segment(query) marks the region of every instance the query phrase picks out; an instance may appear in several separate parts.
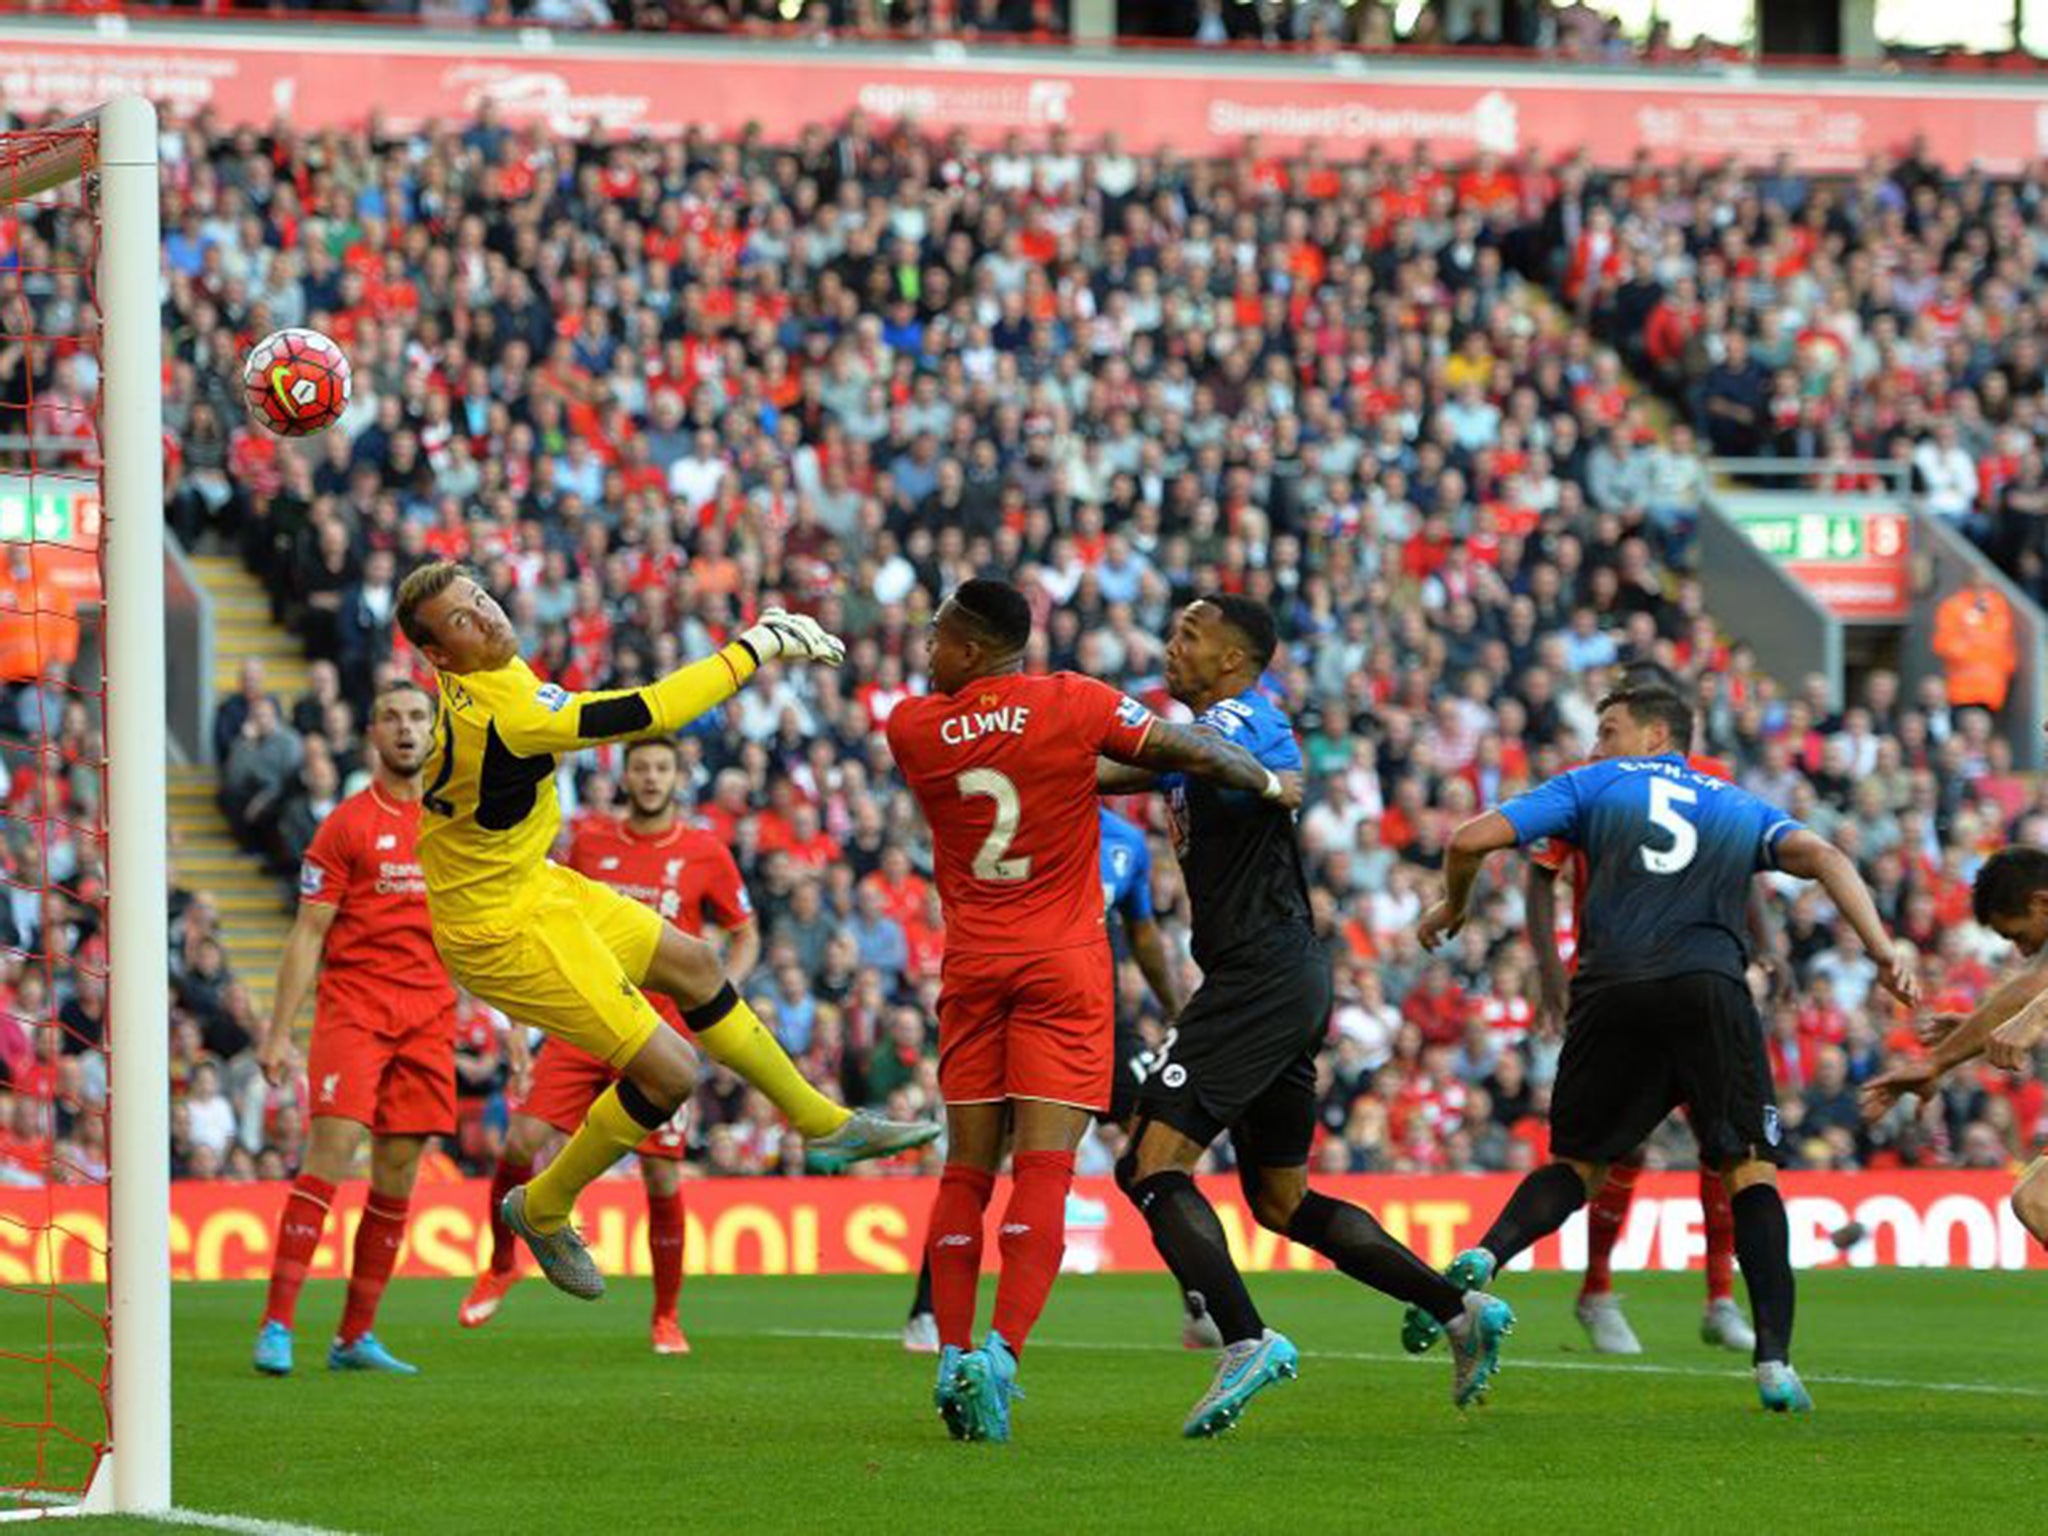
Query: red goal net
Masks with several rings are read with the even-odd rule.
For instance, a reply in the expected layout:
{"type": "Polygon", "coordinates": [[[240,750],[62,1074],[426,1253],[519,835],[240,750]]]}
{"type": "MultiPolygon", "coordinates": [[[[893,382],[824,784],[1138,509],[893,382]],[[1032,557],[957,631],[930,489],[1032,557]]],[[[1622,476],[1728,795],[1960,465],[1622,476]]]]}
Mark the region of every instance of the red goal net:
{"type": "Polygon", "coordinates": [[[0,1505],[50,1507],[83,1497],[110,1439],[108,948],[102,512],[100,313],[95,278],[99,225],[93,205],[94,129],[83,126],[8,131],[0,121],[0,1505]],[[91,1196],[59,1218],[53,1194],[91,1196]]]}

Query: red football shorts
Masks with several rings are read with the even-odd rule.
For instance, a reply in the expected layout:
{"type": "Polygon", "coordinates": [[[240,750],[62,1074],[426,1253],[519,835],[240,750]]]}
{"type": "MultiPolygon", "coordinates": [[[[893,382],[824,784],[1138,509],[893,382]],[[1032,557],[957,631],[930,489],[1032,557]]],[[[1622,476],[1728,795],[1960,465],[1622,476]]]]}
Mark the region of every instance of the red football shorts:
{"type": "Polygon", "coordinates": [[[453,996],[434,997],[424,1009],[415,1000],[370,1002],[355,999],[322,1007],[316,1017],[308,1058],[312,1115],[345,1118],[369,1127],[375,1135],[450,1135],[456,1126],[455,1015],[453,996]]]}
{"type": "MultiPolygon", "coordinates": [[[[528,1094],[510,1105],[512,1112],[536,1118],[566,1134],[575,1133],[595,1099],[618,1078],[604,1062],[562,1039],[552,1038],[545,1043],[536,1057],[528,1094]]],[[[637,1155],[680,1162],[685,1151],[684,1108],[666,1125],[651,1133],[637,1149],[637,1155]]]]}
{"type": "Polygon", "coordinates": [[[939,1001],[941,1090],[947,1103],[966,1104],[1025,1097],[1103,1113],[1110,1100],[1114,1059],[1114,979],[1108,944],[1093,944],[1028,956],[946,954],[939,1001]]]}

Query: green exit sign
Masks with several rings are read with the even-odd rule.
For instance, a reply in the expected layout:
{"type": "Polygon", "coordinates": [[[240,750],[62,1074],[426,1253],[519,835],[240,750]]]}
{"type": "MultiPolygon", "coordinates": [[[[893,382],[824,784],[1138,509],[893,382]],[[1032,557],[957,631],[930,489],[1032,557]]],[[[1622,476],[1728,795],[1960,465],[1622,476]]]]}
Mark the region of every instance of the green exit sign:
{"type": "Polygon", "coordinates": [[[0,477],[0,542],[32,542],[91,549],[98,543],[100,501],[97,486],[11,475],[0,477]]]}
{"type": "Polygon", "coordinates": [[[1741,518],[1742,529],[1759,550],[1778,561],[1815,562],[1857,561],[1869,558],[1889,559],[1903,552],[1904,536],[1897,518],[1812,512],[1808,513],[1755,515],[1741,518]]]}

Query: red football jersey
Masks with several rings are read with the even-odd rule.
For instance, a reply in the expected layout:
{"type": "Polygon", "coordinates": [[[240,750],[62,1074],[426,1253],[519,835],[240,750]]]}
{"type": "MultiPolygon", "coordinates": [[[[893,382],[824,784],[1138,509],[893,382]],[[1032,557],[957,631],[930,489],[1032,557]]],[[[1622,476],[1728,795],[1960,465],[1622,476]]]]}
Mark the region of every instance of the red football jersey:
{"type": "MultiPolygon", "coordinates": [[[[727,847],[711,833],[678,822],[666,833],[646,838],[631,832],[623,821],[591,821],[573,839],[565,862],[570,868],[651,908],[688,935],[701,936],[708,922],[728,931],[751,923],[755,917],[742,877],[727,847]]],[[[680,1010],[668,996],[649,990],[647,999],[672,1026],[683,1028],[680,1010]]]]}
{"type": "MultiPolygon", "coordinates": [[[[1542,867],[1561,872],[1568,871],[1573,888],[1572,927],[1566,962],[1568,970],[1575,973],[1578,956],[1577,940],[1583,926],[1583,907],[1588,873],[1583,852],[1573,845],[1556,838],[1548,838],[1525,852],[1530,859],[1542,867]]],[[[1687,757],[1687,766],[1694,771],[1732,783],[1735,777],[1732,765],[1716,757],[1694,754],[1687,757]]]]}
{"type": "Polygon", "coordinates": [[[726,846],[710,833],[678,822],[668,832],[651,837],[634,834],[623,821],[594,821],[582,828],[572,840],[565,863],[571,868],[653,909],[684,932],[699,937],[708,923],[729,931],[754,921],[754,913],[739,870],[726,846]]]}
{"type": "Polygon", "coordinates": [[[1102,682],[1069,672],[1043,676],[1013,674],[977,680],[956,694],[913,697],[892,710],[885,728],[889,745],[933,832],[936,881],[943,904],[947,954],[1027,954],[1102,942],[1104,930],[1095,767],[1098,754],[1129,755],[1139,748],[1155,719],[1142,705],[1102,682]]]}
{"type": "Polygon", "coordinates": [[[326,939],[318,995],[320,1013],[339,1007],[362,1011],[371,1019],[407,1020],[453,1008],[454,990],[434,947],[423,878],[415,850],[421,809],[418,802],[393,802],[372,786],[341,801],[320,826],[302,861],[299,889],[301,900],[338,909],[326,939]]]}

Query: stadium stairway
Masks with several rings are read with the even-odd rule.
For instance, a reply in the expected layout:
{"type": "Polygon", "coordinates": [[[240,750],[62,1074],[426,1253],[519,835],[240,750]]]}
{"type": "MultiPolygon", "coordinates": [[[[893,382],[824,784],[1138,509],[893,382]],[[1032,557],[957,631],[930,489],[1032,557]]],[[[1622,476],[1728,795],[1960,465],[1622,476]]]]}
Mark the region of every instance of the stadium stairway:
{"type": "MultiPolygon", "coordinates": [[[[223,940],[234,973],[246,985],[259,1018],[267,1017],[279,955],[290,923],[278,878],[265,872],[259,859],[241,850],[215,800],[218,778],[214,765],[173,765],[167,770],[172,863],[186,887],[211,892],[219,905],[223,940]]],[[[271,691],[287,704],[306,690],[306,664],[297,640],[270,619],[268,596],[235,556],[206,554],[190,557],[195,573],[211,599],[215,620],[214,688],[217,699],[239,690],[243,662],[254,657],[263,663],[271,691]]]]}

